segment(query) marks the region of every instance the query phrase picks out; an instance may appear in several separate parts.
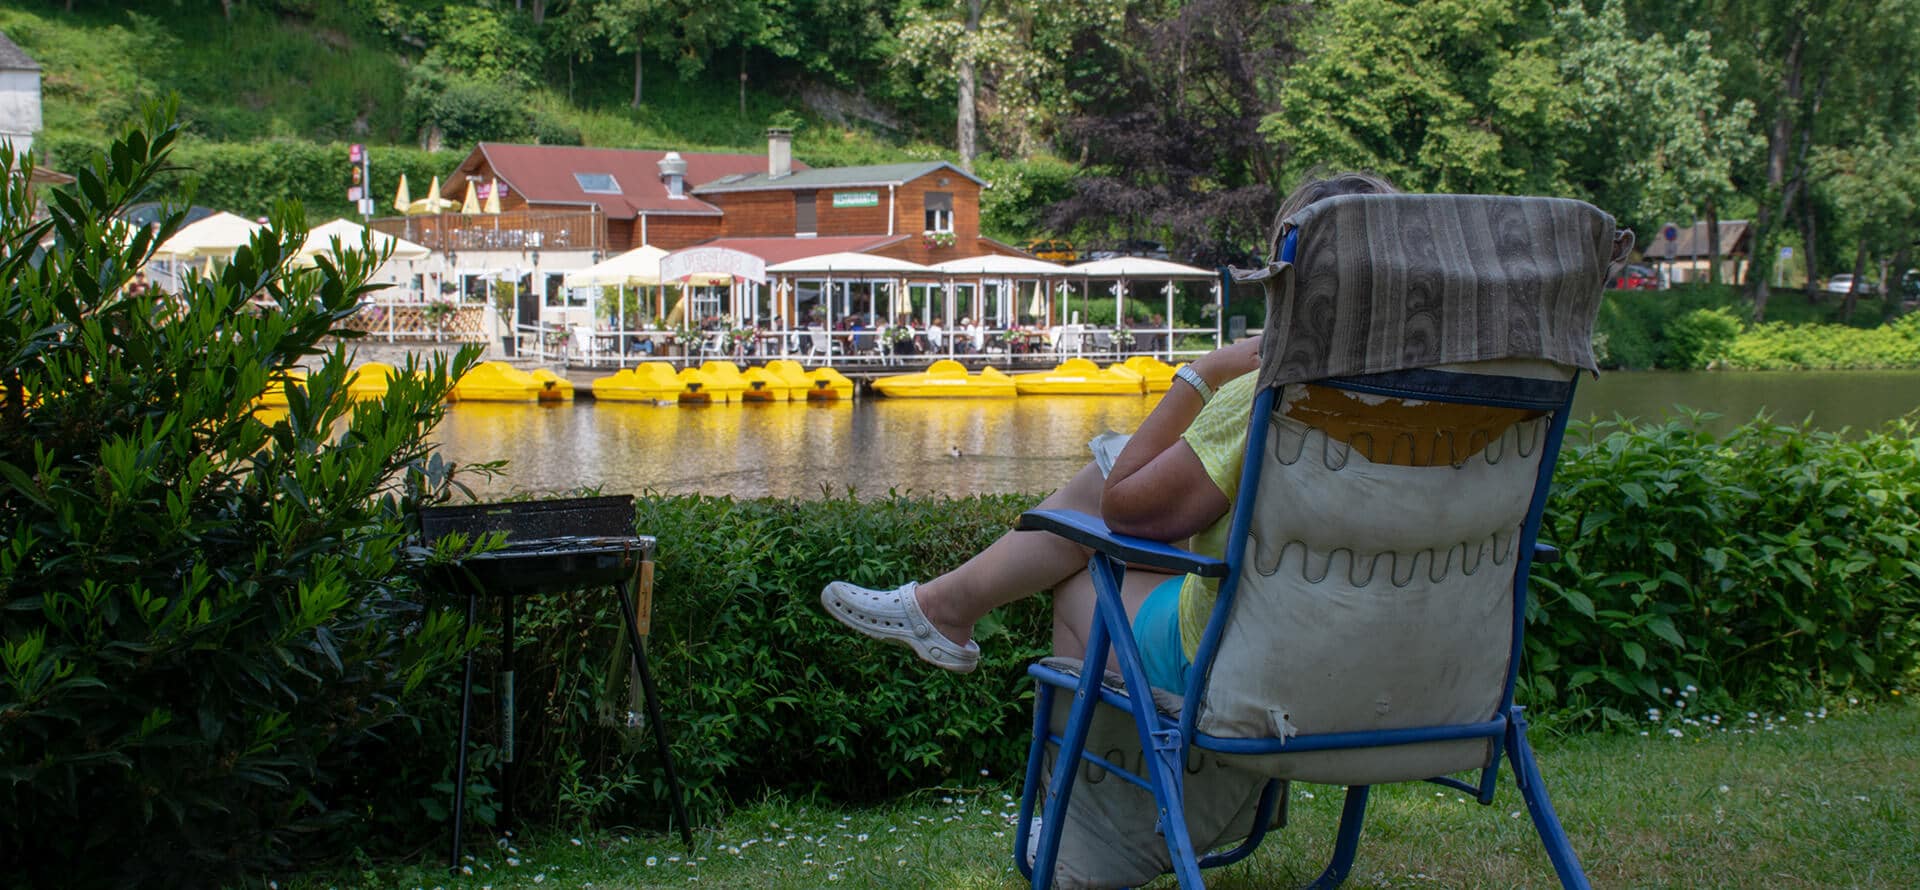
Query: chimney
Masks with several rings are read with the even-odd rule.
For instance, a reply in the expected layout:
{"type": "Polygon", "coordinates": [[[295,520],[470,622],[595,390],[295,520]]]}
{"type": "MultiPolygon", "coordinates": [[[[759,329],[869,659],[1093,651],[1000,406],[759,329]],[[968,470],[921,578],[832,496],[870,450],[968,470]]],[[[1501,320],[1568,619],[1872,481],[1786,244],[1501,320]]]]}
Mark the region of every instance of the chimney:
{"type": "Polygon", "coordinates": [[[684,184],[687,165],[683,158],[676,152],[668,152],[658,163],[661,178],[665,183],[669,198],[676,199],[684,198],[684,184]]]}
{"type": "Polygon", "coordinates": [[[791,151],[792,129],[776,127],[767,129],[769,177],[775,179],[786,177],[791,174],[791,151]]]}

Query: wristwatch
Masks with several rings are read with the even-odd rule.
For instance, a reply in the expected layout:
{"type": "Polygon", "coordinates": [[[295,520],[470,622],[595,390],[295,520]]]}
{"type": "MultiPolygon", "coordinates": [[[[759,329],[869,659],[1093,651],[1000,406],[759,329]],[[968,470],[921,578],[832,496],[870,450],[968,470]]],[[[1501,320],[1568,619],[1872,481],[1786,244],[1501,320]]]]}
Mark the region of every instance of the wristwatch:
{"type": "Polygon", "coordinates": [[[1184,365],[1176,370],[1175,377],[1185,382],[1194,388],[1201,398],[1203,406],[1210,402],[1214,395],[1214,391],[1201,374],[1190,365],[1184,365]]]}

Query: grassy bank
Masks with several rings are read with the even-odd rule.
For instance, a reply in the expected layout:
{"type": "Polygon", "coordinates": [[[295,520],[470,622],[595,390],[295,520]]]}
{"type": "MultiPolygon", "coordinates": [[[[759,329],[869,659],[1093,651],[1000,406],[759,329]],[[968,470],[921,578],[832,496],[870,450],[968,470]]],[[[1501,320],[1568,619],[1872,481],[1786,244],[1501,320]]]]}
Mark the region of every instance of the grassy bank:
{"type": "MultiPolygon", "coordinates": [[[[1896,696],[1876,707],[1770,716],[1736,714],[1647,725],[1646,731],[1537,739],[1545,776],[1576,850],[1596,886],[1717,888],[1780,887],[1920,887],[1920,860],[1910,843],[1920,828],[1920,710],[1896,696]]],[[[1020,884],[1009,863],[1018,777],[989,776],[922,791],[897,804],[855,810],[780,798],[738,811],[719,824],[697,832],[691,855],[673,837],[618,830],[505,838],[467,865],[476,874],[451,878],[437,863],[303,876],[290,883],[295,888],[403,887],[788,888],[1010,888],[1020,884]]],[[[1499,798],[1487,809],[1430,786],[1398,786],[1377,792],[1350,888],[1553,886],[1553,874],[1505,774],[1499,798]]],[[[1290,826],[1249,861],[1210,875],[1209,886],[1230,890],[1300,885],[1317,873],[1339,815],[1339,789],[1296,785],[1290,826]]]]}

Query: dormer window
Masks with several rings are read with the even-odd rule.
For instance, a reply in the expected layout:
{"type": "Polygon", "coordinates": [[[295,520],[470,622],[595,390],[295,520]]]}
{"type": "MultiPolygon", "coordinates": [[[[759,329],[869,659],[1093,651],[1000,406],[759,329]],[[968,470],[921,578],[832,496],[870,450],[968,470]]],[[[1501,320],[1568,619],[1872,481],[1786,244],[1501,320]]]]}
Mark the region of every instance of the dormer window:
{"type": "Polygon", "coordinates": [[[608,194],[617,195],[622,193],[620,186],[612,175],[607,173],[575,173],[574,178],[583,192],[594,194],[608,194]]]}
{"type": "Polygon", "coordinates": [[[949,192],[930,192],[925,194],[925,231],[936,233],[950,233],[954,231],[953,193],[949,192]]]}

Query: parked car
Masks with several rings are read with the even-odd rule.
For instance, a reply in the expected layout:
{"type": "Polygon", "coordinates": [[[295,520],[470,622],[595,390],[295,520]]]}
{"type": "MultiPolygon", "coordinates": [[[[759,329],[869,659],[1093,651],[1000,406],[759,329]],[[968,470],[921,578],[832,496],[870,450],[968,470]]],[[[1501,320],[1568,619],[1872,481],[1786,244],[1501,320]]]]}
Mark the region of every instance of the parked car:
{"type": "Polygon", "coordinates": [[[1074,262],[1080,257],[1076,248],[1068,241],[1056,239],[1035,239],[1026,245],[1027,252],[1038,259],[1054,262],[1074,262]]]}
{"type": "Polygon", "coordinates": [[[1116,243],[1110,248],[1092,251],[1088,255],[1091,260],[1109,259],[1127,256],[1132,256],[1163,260],[1169,259],[1169,252],[1163,244],[1149,240],[1128,240],[1116,243]]]}
{"type": "MultiPolygon", "coordinates": [[[[1840,273],[1829,278],[1824,288],[1825,292],[1832,294],[1844,295],[1854,290],[1854,276],[1849,273],[1840,273]]],[[[1878,292],[1877,286],[1870,281],[1862,280],[1859,284],[1856,293],[1864,295],[1870,295],[1878,292]]]]}
{"type": "Polygon", "coordinates": [[[1616,276],[1611,285],[1613,289],[1628,290],[1655,290],[1659,288],[1659,275],[1652,267],[1638,264],[1629,264],[1623,268],[1620,274],[1616,276]]]}

